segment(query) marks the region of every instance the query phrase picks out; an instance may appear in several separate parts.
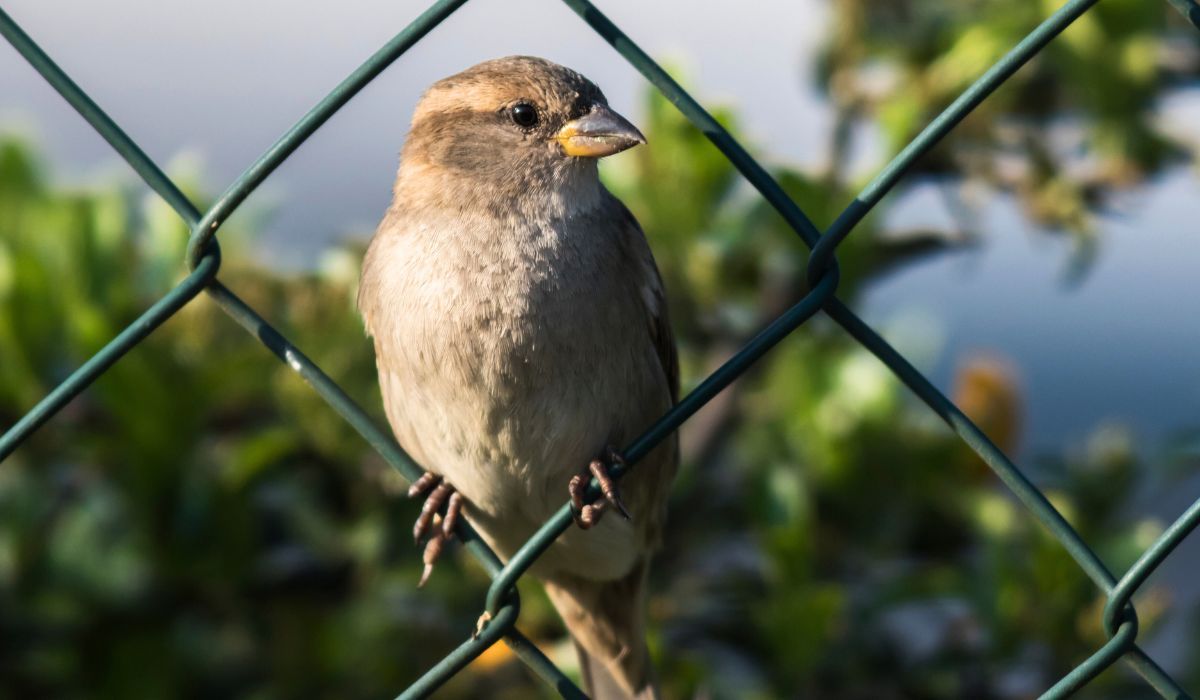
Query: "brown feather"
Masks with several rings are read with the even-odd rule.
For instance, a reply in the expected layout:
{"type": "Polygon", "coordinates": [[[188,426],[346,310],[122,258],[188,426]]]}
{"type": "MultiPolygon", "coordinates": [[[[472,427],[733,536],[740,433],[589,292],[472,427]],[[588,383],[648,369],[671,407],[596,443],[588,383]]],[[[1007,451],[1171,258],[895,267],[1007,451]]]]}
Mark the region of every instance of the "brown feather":
{"type": "Polygon", "coordinates": [[[645,641],[644,619],[647,560],[643,559],[625,576],[615,581],[599,582],[568,576],[555,577],[544,582],[546,591],[575,642],[580,659],[581,674],[592,698],[596,700],[620,700],[626,698],[657,698],[652,665],[645,641]]]}

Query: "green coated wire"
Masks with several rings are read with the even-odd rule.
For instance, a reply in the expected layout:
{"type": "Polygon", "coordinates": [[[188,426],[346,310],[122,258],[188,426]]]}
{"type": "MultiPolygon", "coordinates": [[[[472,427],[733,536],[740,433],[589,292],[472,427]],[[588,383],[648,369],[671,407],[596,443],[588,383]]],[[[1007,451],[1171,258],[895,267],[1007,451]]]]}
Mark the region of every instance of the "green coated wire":
{"type": "MultiPolygon", "coordinates": [[[[741,171],[786,218],[803,240],[814,247],[809,268],[818,272],[809,279],[819,278],[829,264],[820,262],[823,255],[829,256],[869,209],[875,206],[915,161],[931,148],[989,94],[1097,0],[1071,0],[1041,24],[949,106],[864,189],[824,235],[810,241],[809,220],[801,213],[797,218],[784,213],[798,208],[761,167],[746,168],[741,171]]],[[[985,460],[1000,464],[1001,478],[1018,492],[1052,530],[1069,538],[1071,553],[1099,585],[1112,586],[1115,580],[1047,500],[951,402],[928,383],[916,393],[952,424],[974,449],[991,453],[985,460]]],[[[726,131],[693,100],[654,61],[587,0],[564,0],[655,86],[732,159],[736,156],[754,162],[726,131]]],[[[854,324],[858,329],[860,342],[869,337],[868,347],[893,370],[902,365],[913,377],[921,377],[904,359],[836,300],[828,301],[840,310],[829,315],[843,325],[854,324]]]]}
{"type": "MultiPolygon", "coordinates": [[[[357,403],[297,347],[288,340],[239,297],[218,281],[210,285],[209,294],[223,310],[303,379],[393,467],[409,482],[415,481],[424,472],[389,434],[380,429],[357,403]]],[[[464,520],[460,520],[455,533],[491,576],[503,565],[496,555],[464,520]]]]}
{"type": "Polygon", "coordinates": [[[504,641],[527,666],[562,697],[572,700],[586,700],[586,695],[532,643],[514,627],[504,637],[504,641]]]}
{"type": "Polygon", "coordinates": [[[565,4],[577,14],[665,96],[682,114],[706,135],[709,139],[782,216],[809,246],[815,245],[820,233],[816,226],[757,161],[686,91],[594,5],[586,0],[563,0],[565,4]]]}
{"type": "Polygon", "coordinates": [[[1200,29],[1200,4],[1193,0],[1169,0],[1167,1],[1198,29],[1200,29]]]}
{"type": "Polygon", "coordinates": [[[200,253],[214,237],[219,227],[248,196],[285,160],[335,113],[384,70],[468,0],[438,0],[412,22],[365,61],[293,126],[223,193],[195,226],[188,247],[189,260],[197,260],[200,253]]]}
{"type": "MultiPolygon", "coordinates": [[[[755,336],[748,344],[714,372],[629,446],[623,453],[625,464],[615,466],[611,473],[618,478],[679,427],[686,420],[743,373],[769,350],[818,311],[836,289],[837,277],[836,273],[828,275],[799,302],[755,336]]],[[[493,610],[503,603],[503,596],[533,563],[572,523],[571,506],[569,502],[563,505],[510,559],[493,582],[488,594],[488,609],[493,610]]],[[[589,503],[600,494],[594,478],[585,499],[589,503]]]]}
{"type": "Polygon", "coordinates": [[[0,462],[4,461],[20,444],[129,351],[202,291],[215,275],[220,263],[218,254],[209,254],[202,258],[201,263],[178,285],[159,300],[71,374],[32,408],[0,438],[0,462]]]}
{"type": "MultiPolygon", "coordinates": [[[[810,281],[836,262],[832,252],[860,220],[890,190],[913,163],[1045,45],[1097,2],[1097,0],[1071,0],[1058,9],[964,92],[878,175],[816,243],[810,262],[810,281]]],[[[980,455],[1056,537],[1096,583],[1107,592],[1115,583],[1112,575],[1039,490],[1010,462],[963,413],[836,298],[828,301],[830,315],[894,371],[906,365],[910,376],[906,383],[980,455]]],[[[563,0],[651,82],[734,162],[746,152],[695,101],[631,40],[587,0],[563,0]]],[[[789,216],[787,205],[777,201],[768,176],[760,167],[738,168],[780,212],[806,243],[812,244],[807,217],[789,216]]],[[[1136,646],[1129,662],[1156,688],[1166,696],[1182,693],[1177,684],[1136,646]]],[[[503,590],[504,579],[498,579],[489,593],[493,598],[503,590]]],[[[562,512],[552,518],[556,529],[562,525],[562,512]]],[[[529,553],[544,551],[546,544],[539,542],[529,553]]],[[[779,189],[778,196],[790,205],[790,200],[779,189]]]]}
{"type": "Polygon", "coordinates": [[[1137,633],[1137,625],[1133,622],[1127,622],[1122,624],[1117,632],[1104,646],[1061,679],[1052,687],[1040,696],[1040,700],[1060,700],[1068,697],[1088,683],[1110,666],[1128,650],[1132,645],[1137,633]]]}
{"type": "Polygon", "coordinates": [[[1151,574],[1200,523],[1200,500],[1196,500],[1171,526],[1167,528],[1130,568],[1112,590],[1104,612],[1104,627],[1111,632],[1116,625],[1119,612],[1129,603],[1132,596],[1151,574]]]}
{"type": "MultiPolygon", "coordinates": [[[[968,446],[980,456],[1035,514],[1085,570],[1099,578],[1096,582],[1106,593],[1112,589],[1115,582],[1111,574],[1045,497],[977,427],[943,394],[904,358],[838,300],[834,300],[824,310],[853,337],[883,362],[921,399],[935,411],[968,446]]],[[[1155,663],[1139,649],[1135,647],[1129,663],[1157,689],[1168,688],[1174,693],[1183,693],[1182,689],[1155,663]]]]}
{"type": "MultiPolygon", "coordinates": [[[[344,392],[299,350],[225,286],[214,280],[221,259],[213,241],[205,240],[198,243],[212,251],[180,285],[143,314],[35,406],[0,439],[0,461],[20,443],[131,348],[207,286],[207,290],[222,308],[302,377],[395,468],[412,482],[422,471],[389,435],[379,430],[366,415],[344,392]]],[[[193,229],[203,224],[199,210],[123,130],[0,8],[0,33],[130,165],[193,229]]],[[[327,98],[306,116],[309,128],[293,127],[283,139],[258,161],[267,165],[244,175],[242,179],[260,174],[260,181],[279,164],[271,156],[285,148],[290,153],[333,113],[326,105],[344,105],[353,94],[327,98]]],[[[427,11],[367,62],[377,63],[373,76],[398,56],[385,56],[386,50],[406,42],[404,50],[427,31],[466,0],[439,3],[439,12],[427,11]]],[[[489,573],[500,569],[500,561],[463,520],[462,538],[489,573]]],[[[346,79],[334,92],[362,90],[361,69],[354,74],[359,80],[346,79]]],[[[237,206],[226,197],[222,210],[227,217],[237,206]]]]}
{"type": "Polygon", "coordinates": [[[488,624],[477,634],[469,638],[398,696],[396,700],[410,700],[427,697],[498,640],[512,627],[519,613],[519,604],[510,599],[497,610],[488,624]]]}
{"type": "Polygon", "coordinates": [[[1098,2],[1098,0],[1069,0],[1019,42],[936,117],[893,159],[879,173],[838,217],[813,248],[808,273],[811,279],[831,263],[833,254],[837,247],[869,211],[873,209],[896,184],[914,163],[934,146],[985,99],[1076,19],[1098,2]]]}
{"type": "Polygon", "coordinates": [[[26,34],[4,10],[0,7],[0,33],[63,98],[125,159],[138,175],[180,215],[191,228],[199,219],[200,213],[175,184],[113,120],[26,34]]]}
{"type": "MultiPolygon", "coordinates": [[[[0,462],[7,458],[19,445],[117,361],[193,298],[214,278],[220,265],[219,249],[213,247],[193,272],[72,373],[0,437],[0,462]]],[[[4,10],[0,7],[0,33],[17,51],[126,161],[141,178],[191,225],[199,219],[199,212],[157,165],[144,152],[16,23],[4,10]]]]}

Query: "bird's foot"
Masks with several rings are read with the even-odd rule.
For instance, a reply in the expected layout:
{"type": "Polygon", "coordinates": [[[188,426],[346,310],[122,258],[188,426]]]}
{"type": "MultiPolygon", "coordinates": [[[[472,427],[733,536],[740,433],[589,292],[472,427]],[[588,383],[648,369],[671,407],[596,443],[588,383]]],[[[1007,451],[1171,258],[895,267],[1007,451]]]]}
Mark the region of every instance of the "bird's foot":
{"type": "Polygon", "coordinates": [[[461,513],[463,498],[452,486],[441,477],[427,472],[412,484],[407,494],[411,498],[425,495],[425,502],[413,528],[414,541],[419,545],[428,535],[423,554],[424,569],[417,587],[422,587],[428,579],[446,544],[452,536],[461,513]],[[445,505],[446,513],[444,518],[439,512],[445,505]]]}
{"type": "Polygon", "coordinates": [[[624,465],[625,461],[611,446],[605,449],[604,459],[593,459],[584,471],[571,479],[568,486],[574,519],[581,529],[588,529],[598,523],[601,516],[610,505],[628,520],[632,519],[619,494],[617,484],[609,472],[612,466],[619,464],[624,465]],[[583,498],[592,477],[596,478],[604,498],[589,504],[584,503],[583,498]]]}

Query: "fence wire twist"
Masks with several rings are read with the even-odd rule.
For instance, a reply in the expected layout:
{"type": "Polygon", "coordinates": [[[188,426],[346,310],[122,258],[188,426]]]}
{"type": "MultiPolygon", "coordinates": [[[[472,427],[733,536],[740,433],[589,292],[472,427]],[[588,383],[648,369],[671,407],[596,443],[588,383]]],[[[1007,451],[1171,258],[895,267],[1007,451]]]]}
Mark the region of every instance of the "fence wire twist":
{"type": "MultiPolygon", "coordinates": [[[[1131,596],[1200,522],[1199,498],[1117,580],[1038,488],[949,399],[835,296],[839,275],[836,248],[918,160],[1009,77],[1099,0],[1069,0],[990,68],[937,117],[870,182],[822,234],[774,180],[685,90],[588,0],[562,0],[667,97],[714,144],[781,215],[812,251],[807,269],[808,293],[700,384],[623,452],[628,469],[786,336],[821,310],[876,356],[978,454],[1059,542],[1107,597],[1102,621],[1109,640],[1041,696],[1046,699],[1070,696],[1122,657],[1164,698],[1189,698],[1185,690],[1136,644],[1138,621],[1131,596]]],[[[191,231],[187,255],[188,275],[28,412],[0,438],[0,462],[93,381],[176,312],[204,292],[264,346],[293,369],[392,466],[411,482],[423,471],[330,377],[216,277],[221,261],[216,235],[221,225],[274,170],[360,90],[468,0],[439,0],[375,53],[306,114],[232,184],[207,212],[202,213],[140,148],[0,7],[0,33],[185,221],[191,231]]],[[[573,521],[566,503],[504,564],[462,520],[456,533],[493,580],[485,601],[492,620],[404,691],[398,698],[426,697],[501,638],[530,669],[564,697],[585,698],[582,691],[515,627],[521,604],[514,584],[573,521]]],[[[1200,4],[1195,0],[1167,1],[1200,30],[1200,4]]],[[[593,501],[600,493],[594,480],[586,498],[593,501]]]]}

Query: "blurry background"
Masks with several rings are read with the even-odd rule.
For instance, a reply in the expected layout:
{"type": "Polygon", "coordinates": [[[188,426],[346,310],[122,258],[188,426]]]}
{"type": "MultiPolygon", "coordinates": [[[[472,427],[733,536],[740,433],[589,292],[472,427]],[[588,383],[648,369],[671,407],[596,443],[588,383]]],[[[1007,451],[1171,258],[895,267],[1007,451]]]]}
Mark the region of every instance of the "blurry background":
{"type": "MultiPolygon", "coordinates": [[[[478,615],[487,578],[465,555],[446,560],[423,591],[403,483],[300,381],[205,300],[198,300],[132,352],[0,468],[0,697],[390,698],[461,640],[478,615]]],[[[1193,311],[1200,228],[1200,35],[1160,2],[1107,0],[1088,13],[954,132],[842,246],[842,296],[968,412],[1045,490],[1114,572],[1121,572],[1200,492],[1200,326],[1193,311]]],[[[1033,698],[1102,643],[1099,593],[988,471],[872,357],[819,317],[796,333],[683,431],[685,461],[651,598],[652,640],[669,697],[1033,698]]],[[[648,135],[649,145],[605,163],[604,177],[644,224],[668,283],[687,382],[694,383],[801,293],[806,250],[709,145],[570,11],[549,0],[473,0],[409,52],[302,147],[223,228],[224,280],[292,338],[382,422],[370,348],[352,305],[361,250],[385,207],[410,111],[425,85],[483,59],[513,53],[539,54],[583,71],[648,135]]],[[[924,124],[1058,4],[993,0],[757,0],[705,11],[680,0],[645,3],[612,0],[600,6],[763,159],[821,229],[924,124]]],[[[423,9],[423,2],[187,3],[10,0],[4,7],[199,202],[208,202],[346,74],[423,9]]],[[[181,277],[185,228],[7,44],[0,49],[0,420],[6,427],[181,277]]],[[[1190,539],[1138,595],[1143,644],[1176,676],[1197,689],[1200,543],[1190,539]]],[[[540,686],[498,645],[447,686],[445,697],[526,697],[540,686]]],[[[522,627],[567,669],[575,659],[537,585],[526,583],[522,627]]],[[[1120,664],[1081,694],[1086,697],[1150,697],[1120,664]]]]}

